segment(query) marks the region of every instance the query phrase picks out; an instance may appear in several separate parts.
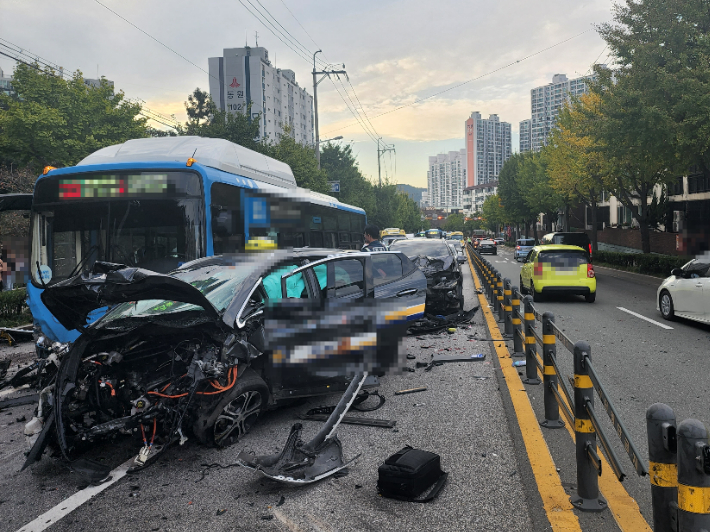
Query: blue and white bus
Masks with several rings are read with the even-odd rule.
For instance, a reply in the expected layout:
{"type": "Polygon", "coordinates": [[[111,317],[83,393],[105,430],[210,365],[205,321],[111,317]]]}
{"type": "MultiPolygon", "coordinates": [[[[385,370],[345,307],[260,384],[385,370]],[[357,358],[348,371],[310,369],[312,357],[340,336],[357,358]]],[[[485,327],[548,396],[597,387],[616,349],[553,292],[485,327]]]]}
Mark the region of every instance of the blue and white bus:
{"type": "MultiPolygon", "coordinates": [[[[31,200],[31,280],[27,287],[29,306],[40,332],[52,341],[71,342],[80,334],[63,328],[43,305],[40,296],[44,288],[90,268],[98,260],[121,263],[167,273],[188,261],[213,254],[232,253],[263,247],[314,247],[358,249],[362,246],[366,215],[362,209],[344,204],[332,197],[297,187],[293,174],[288,165],[224,140],[195,137],[167,137],[132,140],[94,152],[73,167],[46,170],[37,180],[31,200]]],[[[90,319],[97,319],[106,309],[100,309],[90,319]]]]}

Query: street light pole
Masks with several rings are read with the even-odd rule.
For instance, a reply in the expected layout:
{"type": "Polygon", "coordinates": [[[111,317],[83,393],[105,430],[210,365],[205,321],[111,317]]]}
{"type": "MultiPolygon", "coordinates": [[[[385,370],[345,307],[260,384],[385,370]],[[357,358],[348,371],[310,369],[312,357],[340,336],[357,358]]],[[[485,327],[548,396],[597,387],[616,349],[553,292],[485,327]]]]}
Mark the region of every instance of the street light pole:
{"type": "Polygon", "coordinates": [[[313,72],[314,104],[314,117],[315,139],[316,156],[318,169],[320,169],[320,146],[319,128],[318,115],[317,92],[317,86],[326,76],[330,76],[330,74],[343,74],[347,76],[346,70],[341,70],[337,71],[333,70],[328,70],[318,71],[316,69],[316,54],[322,52],[322,50],[317,50],[313,55],[313,72]],[[322,75],[320,80],[316,79],[318,75],[322,75]]]}
{"type": "Polygon", "coordinates": [[[320,170],[319,130],[318,115],[317,90],[317,85],[316,58],[317,53],[321,53],[323,50],[317,50],[313,55],[313,79],[314,101],[314,120],[315,136],[316,156],[318,168],[320,170]]]}

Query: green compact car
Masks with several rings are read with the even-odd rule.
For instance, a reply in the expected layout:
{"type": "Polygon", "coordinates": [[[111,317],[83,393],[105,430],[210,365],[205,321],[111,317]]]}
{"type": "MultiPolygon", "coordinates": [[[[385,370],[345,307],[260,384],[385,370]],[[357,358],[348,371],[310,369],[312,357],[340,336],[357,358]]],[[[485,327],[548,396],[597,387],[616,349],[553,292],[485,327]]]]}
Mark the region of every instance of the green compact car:
{"type": "Polygon", "coordinates": [[[596,298],[596,282],[595,273],[586,251],[582,247],[567,245],[544,245],[533,247],[525,259],[520,275],[520,291],[524,294],[532,294],[534,301],[540,301],[544,295],[555,294],[575,294],[585,296],[586,302],[593,303],[596,298]]]}

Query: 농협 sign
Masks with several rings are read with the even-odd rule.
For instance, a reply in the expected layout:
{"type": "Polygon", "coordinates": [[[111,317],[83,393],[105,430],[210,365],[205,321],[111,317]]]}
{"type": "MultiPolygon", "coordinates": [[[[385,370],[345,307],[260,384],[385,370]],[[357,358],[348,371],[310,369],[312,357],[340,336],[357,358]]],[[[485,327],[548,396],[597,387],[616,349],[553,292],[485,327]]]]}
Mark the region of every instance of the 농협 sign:
{"type": "Polygon", "coordinates": [[[340,181],[329,181],[328,183],[330,186],[331,192],[338,193],[340,192],[340,181]]]}

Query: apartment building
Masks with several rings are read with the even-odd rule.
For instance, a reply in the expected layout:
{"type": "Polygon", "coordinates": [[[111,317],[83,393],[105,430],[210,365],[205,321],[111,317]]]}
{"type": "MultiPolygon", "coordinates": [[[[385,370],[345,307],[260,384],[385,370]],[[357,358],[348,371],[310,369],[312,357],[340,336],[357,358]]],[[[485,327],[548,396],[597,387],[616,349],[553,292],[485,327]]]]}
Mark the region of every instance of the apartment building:
{"type": "Polygon", "coordinates": [[[444,210],[449,213],[459,212],[462,210],[463,192],[466,181],[466,170],[465,166],[466,156],[466,150],[462,149],[458,151],[451,151],[447,153],[429,157],[429,167],[427,173],[427,189],[428,207],[444,210]]]}

